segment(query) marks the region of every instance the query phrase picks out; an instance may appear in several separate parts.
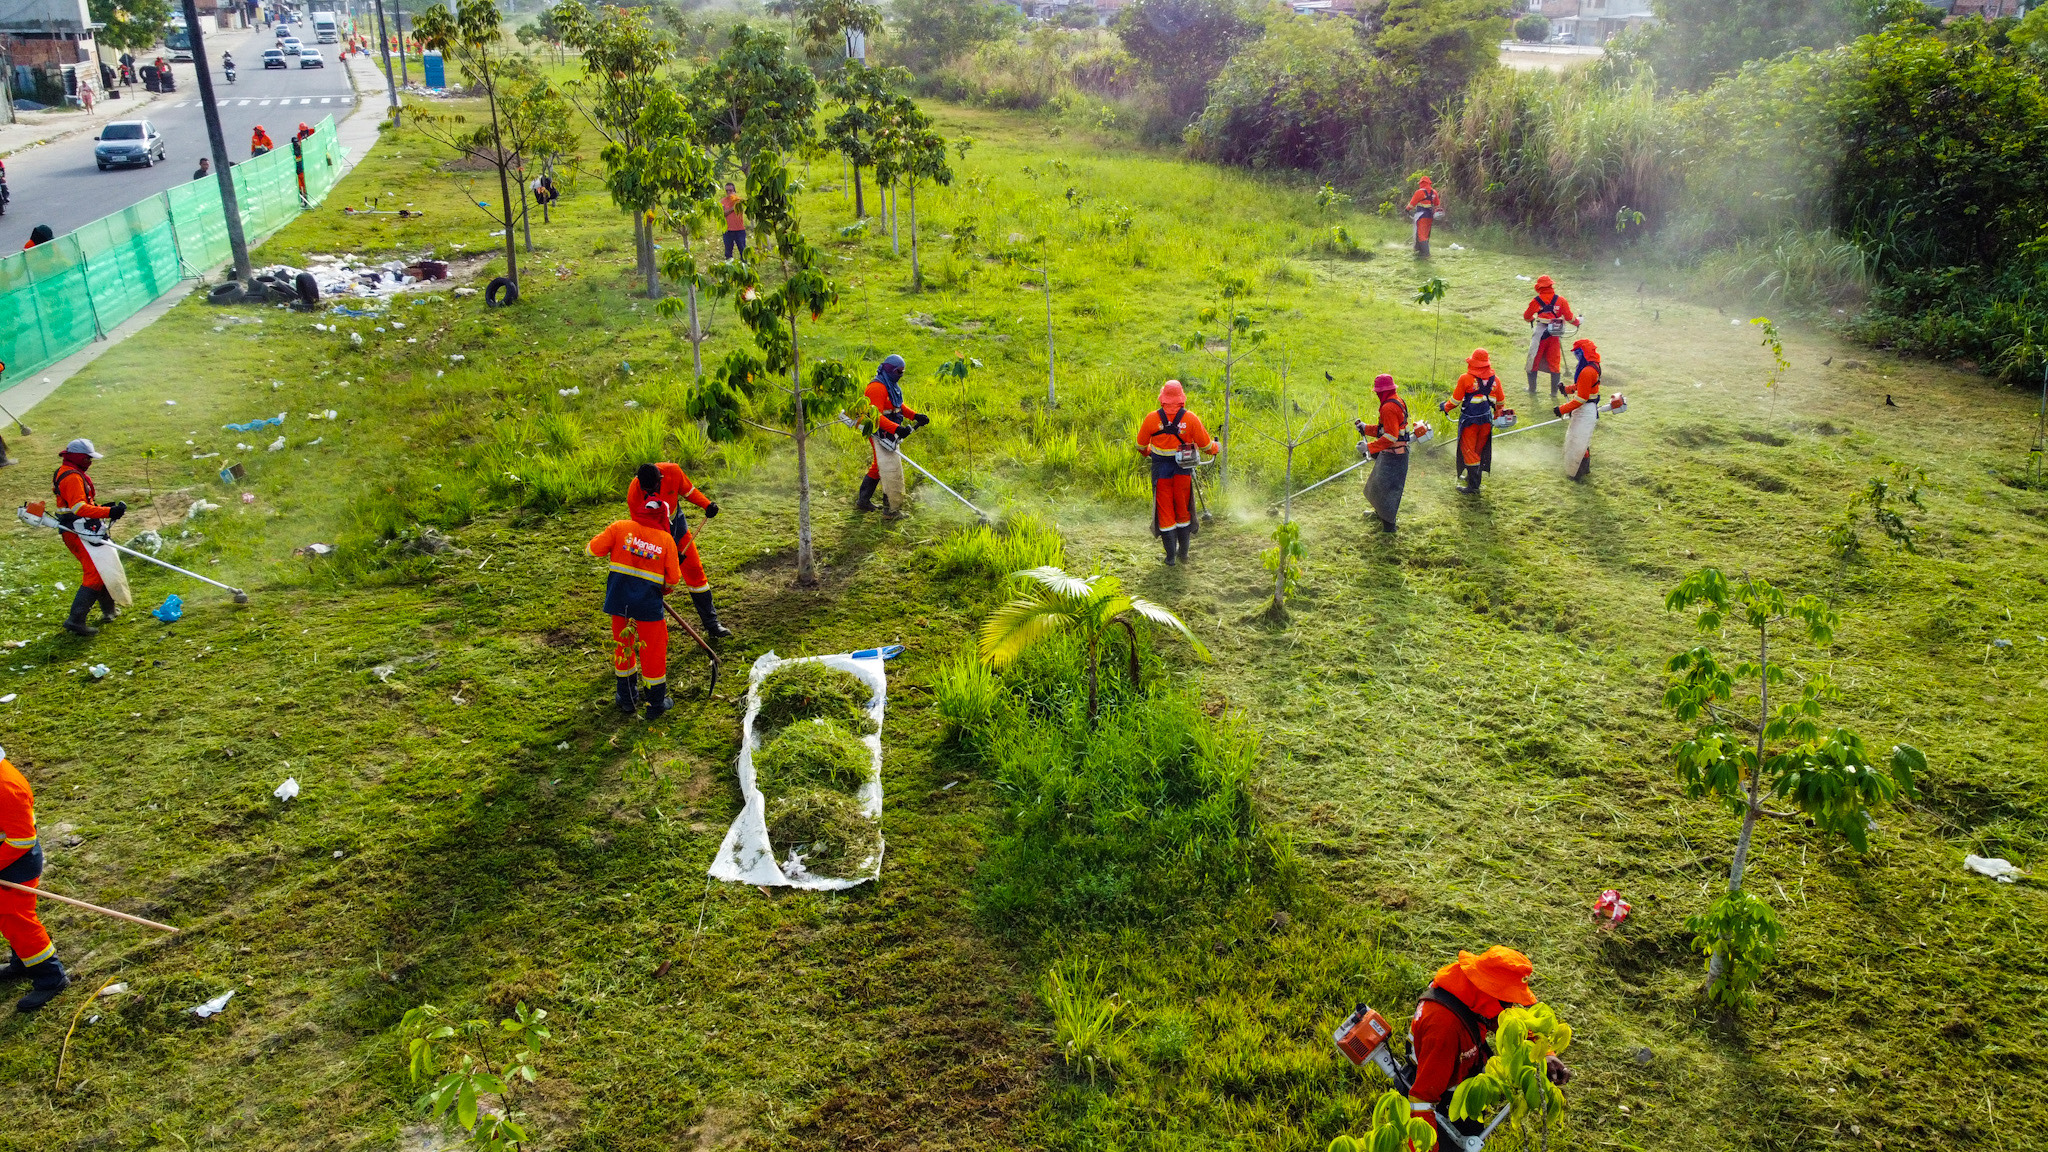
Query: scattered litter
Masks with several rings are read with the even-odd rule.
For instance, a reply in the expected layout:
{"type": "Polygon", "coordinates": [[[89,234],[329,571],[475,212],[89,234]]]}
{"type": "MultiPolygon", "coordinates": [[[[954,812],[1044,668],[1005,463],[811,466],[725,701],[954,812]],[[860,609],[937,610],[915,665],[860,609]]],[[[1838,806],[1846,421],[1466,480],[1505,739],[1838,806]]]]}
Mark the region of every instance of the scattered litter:
{"type": "Polygon", "coordinates": [[[372,331],[379,333],[385,333],[386,331],[385,327],[381,326],[375,326],[372,331]]]}
{"type": "Polygon", "coordinates": [[[1974,855],[1966,855],[1964,863],[1966,869],[1994,879],[2002,883],[2015,883],[2023,874],[2019,868],[2003,858],[1985,858],[1974,855]]]}
{"type": "Polygon", "coordinates": [[[253,450],[253,446],[245,443],[238,442],[236,445],[237,449],[241,451],[246,451],[253,450]]]}
{"type": "Polygon", "coordinates": [[[129,990],[129,985],[124,982],[111,984],[100,990],[98,995],[103,997],[117,995],[125,993],[129,990]]]}
{"type": "Polygon", "coordinates": [[[1515,278],[1520,281],[1531,281],[1531,276],[1517,274],[1515,278]]]}
{"type": "Polygon", "coordinates": [[[67,586],[63,581],[54,582],[54,586],[57,591],[63,591],[67,590],[67,586]]]}
{"type": "Polygon", "coordinates": [[[289,777],[273,791],[273,795],[281,801],[289,801],[297,797],[302,789],[294,777],[289,777]]]}
{"type": "Polygon", "coordinates": [[[286,438],[280,434],[272,443],[267,446],[267,450],[271,452],[276,452],[282,450],[286,445],[286,438]]]}
{"type": "Polygon", "coordinates": [[[465,354],[452,354],[448,357],[451,363],[460,363],[466,360],[465,354]]]}
{"type": "Polygon", "coordinates": [[[230,990],[189,1010],[192,1014],[201,1019],[205,1019],[223,1012],[226,1006],[235,994],[234,989],[230,990]]]}
{"type": "Polygon", "coordinates": [[[1463,245],[1453,242],[1449,247],[1453,250],[1458,250],[1460,251],[1465,250],[1463,245]]]}
{"type": "Polygon", "coordinates": [[[110,670],[106,664],[93,664],[88,669],[89,673],[96,679],[100,679],[105,677],[110,674],[110,670]]]}
{"type": "Polygon", "coordinates": [[[20,640],[0,640],[0,648],[6,648],[10,649],[19,648],[24,648],[28,645],[28,641],[20,640]]]}
{"type": "Polygon", "coordinates": [[[13,693],[9,693],[0,697],[0,704],[12,703],[18,698],[18,694],[13,693]]]}
{"type": "Polygon", "coordinates": [[[323,323],[316,322],[313,326],[317,331],[326,332],[336,330],[323,323]]]}
{"type": "Polygon", "coordinates": [[[1731,318],[1730,322],[1732,326],[1739,326],[1741,322],[1739,319],[1735,319],[1731,318]]]}
{"type": "Polygon", "coordinates": [[[380,664],[373,667],[371,671],[381,682],[388,681],[389,677],[397,671],[397,667],[392,664],[380,664]]]}
{"type": "Polygon", "coordinates": [[[568,741],[562,741],[556,746],[556,750],[563,751],[569,750],[571,746],[568,741]]]}
{"type": "Polygon", "coordinates": [[[245,505],[249,505],[255,503],[256,498],[254,493],[250,492],[246,492],[242,494],[242,501],[245,505]]]}
{"type": "Polygon", "coordinates": [[[178,401],[174,400],[166,400],[165,403],[166,406],[176,406],[178,401]]]}
{"type": "MultiPolygon", "coordinates": [[[[247,474],[245,467],[239,463],[234,463],[220,470],[218,474],[223,483],[235,483],[245,478],[247,474]]],[[[244,445],[237,445],[244,450],[248,450],[250,446],[244,445]]]]}
{"type": "Polygon", "coordinates": [[[316,438],[305,445],[306,447],[317,446],[324,442],[324,435],[316,438]]]}
{"type": "Polygon", "coordinates": [[[159,553],[163,546],[163,541],[159,533],[154,530],[147,530],[138,534],[128,542],[127,547],[138,550],[148,551],[153,555],[159,553]]]}
{"type": "Polygon", "coordinates": [[[580,386],[573,386],[569,388],[557,390],[559,396],[567,398],[580,395],[580,386]]]}
{"type": "MultiPolygon", "coordinates": [[[[318,286],[321,299],[344,297],[373,299],[389,297],[417,286],[425,279],[403,260],[389,260],[377,263],[357,262],[343,256],[314,256],[303,270],[281,264],[265,270],[286,284],[292,284],[301,271],[310,273],[318,286]]],[[[335,311],[348,315],[362,316],[366,313],[336,307],[335,311]]]]}
{"type": "Polygon", "coordinates": [[[364,342],[360,332],[350,332],[350,337],[351,343],[355,346],[362,346],[364,342]]]}
{"type": "Polygon", "coordinates": [[[218,510],[222,506],[202,499],[196,501],[188,508],[186,518],[189,522],[200,513],[218,510]]]}
{"type": "Polygon", "coordinates": [[[196,454],[192,457],[193,461],[215,458],[221,455],[218,451],[202,454],[196,454]]]}
{"type": "Polygon", "coordinates": [[[174,624],[182,617],[182,600],[177,594],[167,595],[165,602],[157,608],[150,610],[149,614],[165,624],[174,624]]]}
{"type": "Polygon", "coordinates": [[[478,290],[470,287],[460,287],[453,290],[454,295],[466,297],[470,296],[474,296],[478,294],[478,290]]]}
{"type": "Polygon", "coordinates": [[[2003,649],[2012,647],[2012,642],[2010,639],[1998,638],[1991,642],[1993,647],[2003,649]]]}
{"type": "Polygon", "coordinates": [[[624,407],[628,409],[635,409],[639,406],[637,400],[630,400],[630,399],[624,402],[624,407]]]}
{"type": "Polygon", "coordinates": [[[1602,891],[1594,906],[1595,915],[1606,916],[1612,925],[1617,925],[1626,920],[1630,912],[1630,904],[1623,898],[1618,890],[1609,889],[1602,891]]]}
{"type": "Polygon", "coordinates": [[[333,546],[325,543],[314,542],[293,550],[293,556],[304,555],[323,556],[331,554],[334,550],[333,546]]]}
{"type": "Polygon", "coordinates": [[[393,321],[389,324],[393,329],[402,330],[407,326],[402,322],[397,321],[393,321]]]}
{"type": "MultiPolygon", "coordinates": [[[[331,313],[358,318],[364,318],[376,316],[377,312],[373,310],[355,309],[342,305],[337,305],[331,309],[331,313]]],[[[333,330],[339,330],[337,325],[333,330]]]]}

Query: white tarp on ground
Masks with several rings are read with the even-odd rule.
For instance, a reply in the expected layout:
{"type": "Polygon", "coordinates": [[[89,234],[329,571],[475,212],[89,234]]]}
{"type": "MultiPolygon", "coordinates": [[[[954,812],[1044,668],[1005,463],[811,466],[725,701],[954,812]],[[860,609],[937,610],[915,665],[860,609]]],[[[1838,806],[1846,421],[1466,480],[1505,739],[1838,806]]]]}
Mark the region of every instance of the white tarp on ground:
{"type": "Polygon", "coordinates": [[[886,699],[885,661],[879,650],[859,658],[849,654],[783,659],[771,651],[759,657],[752,667],[737,770],[744,802],[742,811],[732,823],[708,873],[718,880],[768,886],[787,886],[811,890],[840,890],[878,879],[885,847],[879,838],[875,854],[853,877],[815,877],[793,860],[776,861],[765,822],[766,800],[757,787],[753,763],[755,748],[754,722],[761,703],[760,686],[768,675],[786,664],[813,661],[859,676],[874,692],[867,711],[878,730],[861,738],[873,755],[870,776],[856,794],[865,815],[879,823],[883,797],[881,778],[882,755],[880,734],[886,699]]]}

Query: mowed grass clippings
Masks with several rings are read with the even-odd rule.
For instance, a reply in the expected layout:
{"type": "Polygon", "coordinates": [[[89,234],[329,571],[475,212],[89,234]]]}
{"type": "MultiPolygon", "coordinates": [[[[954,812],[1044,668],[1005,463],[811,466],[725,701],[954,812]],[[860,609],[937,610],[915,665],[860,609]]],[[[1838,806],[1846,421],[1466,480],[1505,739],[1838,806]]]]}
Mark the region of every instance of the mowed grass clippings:
{"type": "MultiPolygon", "coordinates": [[[[527,257],[518,308],[435,291],[361,318],[179,306],[39,405],[0,488],[14,502],[44,496],[57,445],[91,435],[100,492],[172,542],[165,558],[252,590],[245,608],[164,572],[131,572],[142,608],[177,590],[188,614],[168,628],[135,611],[89,642],[56,631],[78,569],[49,536],[13,528],[0,559],[10,753],[36,784],[52,888],[186,926],[169,940],[67,910],[46,917],[81,985],[40,1017],[0,1019],[0,1072],[17,1090],[0,1141],[273,1148],[390,1146],[419,1122],[391,1024],[421,1001],[488,1015],[524,1000],[553,1014],[533,1118],[552,1148],[1307,1146],[1356,1118],[1325,1036],[1358,997],[1398,1014],[1455,949],[1507,942],[1536,957],[1539,990],[1577,1030],[1568,1142],[1582,1148],[2028,1147],[2048,1108],[2029,1066],[2047,974],[2040,890],[1963,873],[1965,850],[2038,866],[2048,679],[2044,495],[2007,482],[2023,468],[2031,400],[1965,376],[1788,330],[1789,374],[1774,390],[1746,308],[1648,267],[1597,268],[1451,229],[1418,269],[1398,223],[1317,210],[1305,189],[1180,163],[998,113],[938,109],[945,131],[978,140],[951,189],[918,192],[922,295],[880,228],[855,237],[830,164],[815,165],[799,209],[839,268],[840,304],[800,330],[808,356],[907,356],[906,398],[935,417],[909,451],[985,508],[1035,511],[1063,531],[1070,570],[1105,569],[1185,617],[1218,658],[1188,681],[1208,710],[1243,714],[1263,735],[1258,800],[1318,896],[1277,927],[1265,907],[1234,907],[1175,932],[994,944],[965,891],[1005,797],[940,739],[931,686],[998,596],[994,574],[949,576],[925,546],[970,516],[927,485],[906,525],[849,510],[867,446],[829,428],[811,440],[821,589],[793,588],[794,459],[774,436],[709,446],[681,413],[692,355],[681,329],[634,295],[628,227],[593,177],[579,177],[527,257]],[[888,867],[880,884],[825,897],[707,886],[701,874],[733,814],[741,703],[703,694],[697,657],[672,645],[678,709],[653,727],[612,717],[601,568],[581,553],[646,457],[677,458],[726,510],[697,541],[736,638],[725,660],[905,643],[893,665],[888,867]],[[1682,921],[1722,882],[1735,820],[1673,785],[1661,665],[1695,636],[1660,601],[1683,572],[1706,562],[1833,598],[1846,617],[1833,650],[1804,654],[1844,689],[1830,714],[1877,746],[1904,739],[1931,757],[1920,800],[1879,814],[1867,858],[1780,819],[1761,827],[1751,877],[1792,933],[1751,1014],[1706,1013],[1682,921]],[[1590,484],[1565,481],[1548,430],[1502,439],[1481,501],[1452,496],[1446,449],[1418,455],[1396,536],[1369,534],[1350,478],[1297,502],[1307,571],[1288,627],[1262,621],[1282,421],[1356,415],[1384,369],[1424,415],[1476,344],[1514,373],[1529,275],[1559,275],[1632,411],[1600,426],[1590,484]],[[1229,471],[1187,569],[1159,568],[1132,431],[1170,374],[1211,428],[1223,430],[1220,358],[1188,340],[1223,268],[1244,272],[1267,344],[1233,379],[1229,471]],[[1089,1086],[1059,1079],[1033,989],[1063,947],[1103,957],[1105,987],[1137,1003],[1147,1081],[1089,1086]],[[1822,536],[1891,459],[1933,475],[1921,553],[1838,564],[1822,536]],[[116,976],[134,989],[74,1036],[62,1092],[48,1087],[74,998],[116,976]],[[283,452],[220,428],[287,409],[283,452]],[[1589,914],[1600,888],[1622,887],[1637,913],[1613,930],[1589,914]],[[1374,258],[1320,259],[1313,245],[1341,222],[1374,258]],[[1046,377],[1044,259],[1050,261],[1057,382],[1046,377]],[[1408,302],[1429,274],[1452,283],[1441,314],[1408,302]],[[228,1013],[202,1024],[183,1010],[233,986],[228,1013]],[[964,382],[930,370],[956,353],[983,360],[964,382]],[[289,774],[306,790],[287,804],[269,794],[289,774]]],[[[387,133],[329,204],[274,237],[261,257],[455,255],[473,285],[502,270],[488,220],[422,137],[387,133]],[[340,215],[368,195],[413,204],[421,220],[340,215]]],[[[704,300],[707,364],[745,342],[726,302],[704,300]]],[[[1336,434],[1295,457],[1297,484],[1354,458],[1336,434]]]]}
{"type": "Polygon", "coordinates": [[[834,720],[799,721],[786,727],[753,757],[757,786],[766,795],[777,795],[804,788],[829,788],[852,794],[870,778],[873,760],[869,747],[834,720]]]}
{"type": "Polygon", "coordinates": [[[761,699],[754,722],[758,740],[774,743],[788,727],[810,720],[825,720],[861,735],[877,732],[877,724],[868,713],[868,705],[876,698],[873,689],[857,675],[816,661],[799,661],[779,667],[764,679],[759,690],[761,699]]]}
{"type": "Polygon", "coordinates": [[[842,877],[858,871],[881,847],[880,823],[865,815],[858,800],[844,792],[831,788],[809,787],[785,791],[768,801],[766,819],[770,840],[780,861],[800,857],[805,872],[822,877],[842,877]]]}

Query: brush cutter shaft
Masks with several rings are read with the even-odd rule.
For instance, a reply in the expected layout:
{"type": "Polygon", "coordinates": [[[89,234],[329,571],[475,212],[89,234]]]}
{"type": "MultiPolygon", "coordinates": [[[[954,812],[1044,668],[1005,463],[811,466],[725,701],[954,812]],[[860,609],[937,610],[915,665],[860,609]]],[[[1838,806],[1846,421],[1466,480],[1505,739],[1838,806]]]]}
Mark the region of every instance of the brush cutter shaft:
{"type": "Polygon", "coordinates": [[[912,459],[906,454],[902,454],[899,447],[898,454],[904,463],[908,464],[947,492],[977,514],[982,519],[986,521],[991,519],[988,515],[912,459]]]}
{"type": "Polygon", "coordinates": [[[150,928],[173,934],[180,933],[179,929],[157,922],[54,893],[35,887],[0,880],[0,886],[29,894],[34,897],[56,901],[150,928]]]}
{"type": "Polygon", "coordinates": [[[1371,463],[1371,457],[1355,463],[1322,480],[1296,491],[1293,495],[1299,497],[1336,480],[1359,468],[1371,463]]]}
{"type": "Polygon", "coordinates": [[[39,519],[30,515],[25,508],[19,513],[24,522],[57,528],[61,532],[66,532],[83,539],[103,543],[122,553],[168,569],[230,592],[239,597],[247,596],[243,590],[212,579],[172,564],[145,553],[114,542],[110,538],[102,540],[64,525],[47,515],[39,519]]]}

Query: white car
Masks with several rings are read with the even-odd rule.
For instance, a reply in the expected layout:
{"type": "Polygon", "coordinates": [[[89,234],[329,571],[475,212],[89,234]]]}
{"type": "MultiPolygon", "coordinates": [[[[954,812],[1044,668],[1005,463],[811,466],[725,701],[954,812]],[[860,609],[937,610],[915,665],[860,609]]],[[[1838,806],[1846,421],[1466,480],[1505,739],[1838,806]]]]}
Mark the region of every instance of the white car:
{"type": "Polygon", "coordinates": [[[290,56],[300,55],[302,51],[302,46],[300,41],[292,37],[288,37],[280,41],[280,47],[285,55],[290,56]]]}
{"type": "Polygon", "coordinates": [[[302,49],[300,53],[300,69],[315,68],[324,68],[324,59],[321,53],[315,48],[308,47],[302,49]]]}
{"type": "Polygon", "coordinates": [[[265,51],[262,56],[263,68],[267,70],[272,68],[285,69],[290,66],[285,59],[282,50],[274,48],[265,51]]]}

